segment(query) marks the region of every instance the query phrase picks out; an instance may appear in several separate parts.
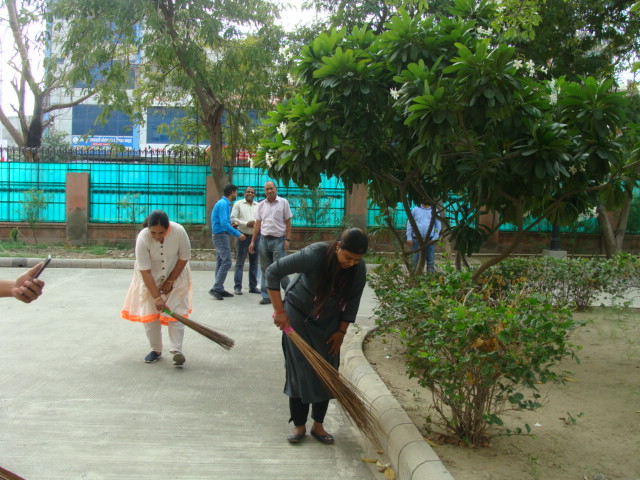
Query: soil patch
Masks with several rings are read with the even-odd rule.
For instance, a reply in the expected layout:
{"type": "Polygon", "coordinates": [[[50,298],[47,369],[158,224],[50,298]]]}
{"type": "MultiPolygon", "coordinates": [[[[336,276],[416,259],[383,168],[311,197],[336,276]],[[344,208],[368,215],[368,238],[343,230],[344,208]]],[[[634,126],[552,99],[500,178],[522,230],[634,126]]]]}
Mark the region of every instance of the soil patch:
{"type": "Polygon", "coordinates": [[[456,480],[535,480],[542,479],[565,480],[640,480],[640,311],[633,309],[598,308],[586,313],[576,313],[574,318],[587,321],[587,325],[576,330],[571,342],[584,347],[578,354],[580,365],[569,359],[560,368],[572,371],[571,381],[563,385],[540,385],[544,406],[533,412],[508,411],[502,415],[506,428],[514,429],[529,424],[533,435],[505,436],[498,429],[490,447],[474,449],[435,443],[436,433],[426,424],[430,413],[431,394],[406,376],[402,345],[396,335],[370,335],[365,344],[365,355],[456,480]]]}

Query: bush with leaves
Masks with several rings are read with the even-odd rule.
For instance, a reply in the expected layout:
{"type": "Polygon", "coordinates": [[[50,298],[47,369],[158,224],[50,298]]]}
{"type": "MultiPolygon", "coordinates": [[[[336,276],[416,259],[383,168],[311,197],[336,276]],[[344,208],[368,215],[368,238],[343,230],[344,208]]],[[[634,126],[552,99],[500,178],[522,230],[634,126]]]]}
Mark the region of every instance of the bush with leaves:
{"type": "MultiPolygon", "coordinates": [[[[398,266],[389,265],[379,268],[371,278],[372,285],[381,303],[376,310],[377,322],[386,330],[398,329],[405,349],[408,374],[432,393],[435,424],[442,428],[445,436],[456,443],[474,446],[487,445],[493,426],[504,425],[499,415],[509,409],[533,409],[540,407],[537,383],[564,382],[564,373],[557,370],[558,363],[566,357],[575,357],[576,347],[567,340],[575,324],[570,310],[553,306],[545,296],[519,293],[514,289],[492,290],[490,285],[478,286],[472,282],[472,271],[456,271],[450,264],[443,264],[441,273],[411,280],[398,266]]],[[[507,432],[523,432],[520,427],[507,432]]]]}
{"type": "Polygon", "coordinates": [[[492,267],[479,282],[484,285],[490,285],[493,292],[521,291],[526,294],[538,293],[549,297],[553,305],[566,306],[582,312],[588,309],[604,296],[608,297],[612,303],[625,303],[632,288],[637,288],[640,265],[636,257],[628,254],[620,254],[610,259],[602,258],[568,258],[562,259],[551,257],[510,258],[492,267]]]}
{"type": "Polygon", "coordinates": [[[43,220],[43,214],[47,207],[50,201],[49,195],[44,190],[33,188],[24,192],[24,198],[20,203],[21,207],[17,211],[18,214],[22,215],[29,226],[32,233],[35,246],[38,243],[36,233],[38,226],[43,220]]]}

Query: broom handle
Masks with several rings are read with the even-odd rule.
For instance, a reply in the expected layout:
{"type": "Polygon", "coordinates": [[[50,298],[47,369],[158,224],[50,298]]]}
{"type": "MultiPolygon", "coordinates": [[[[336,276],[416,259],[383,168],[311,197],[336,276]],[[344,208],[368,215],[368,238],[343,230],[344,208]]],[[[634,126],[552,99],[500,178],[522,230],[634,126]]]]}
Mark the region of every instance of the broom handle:
{"type": "Polygon", "coordinates": [[[10,471],[5,469],[2,467],[0,467],[0,479],[5,480],[25,480],[24,478],[10,471]]]}
{"type": "Polygon", "coordinates": [[[289,335],[294,331],[290,324],[287,327],[283,328],[283,332],[289,335]]]}

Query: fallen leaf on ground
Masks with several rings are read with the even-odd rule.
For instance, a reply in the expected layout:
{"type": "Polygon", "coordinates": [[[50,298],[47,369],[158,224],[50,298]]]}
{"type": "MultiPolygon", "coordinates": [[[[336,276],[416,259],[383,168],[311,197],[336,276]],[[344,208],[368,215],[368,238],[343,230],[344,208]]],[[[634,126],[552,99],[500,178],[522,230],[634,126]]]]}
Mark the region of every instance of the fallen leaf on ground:
{"type": "Polygon", "coordinates": [[[377,459],[369,458],[361,458],[361,462],[362,461],[366,463],[377,463],[378,460],[377,459]]]}
{"type": "Polygon", "coordinates": [[[441,446],[442,445],[434,441],[429,439],[430,438],[423,437],[424,441],[428,443],[430,446],[435,447],[441,446]]]}
{"type": "Polygon", "coordinates": [[[396,479],[396,475],[393,469],[389,468],[387,468],[384,473],[386,479],[389,480],[394,480],[396,479]]]}

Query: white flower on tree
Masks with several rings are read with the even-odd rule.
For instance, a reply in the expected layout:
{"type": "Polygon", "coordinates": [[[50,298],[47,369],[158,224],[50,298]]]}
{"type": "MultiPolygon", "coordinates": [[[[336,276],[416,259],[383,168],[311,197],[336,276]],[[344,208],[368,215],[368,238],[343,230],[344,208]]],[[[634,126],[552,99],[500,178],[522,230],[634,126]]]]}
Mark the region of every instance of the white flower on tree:
{"type": "Polygon", "coordinates": [[[532,75],[535,73],[535,65],[533,61],[532,60],[528,60],[525,65],[527,69],[529,74],[532,75]]]}
{"type": "Polygon", "coordinates": [[[286,137],[288,131],[287,126],[284,122],[281,122],[277,128],[276,129],[277,133],[281,134],[284,137],[286,137]]]}

